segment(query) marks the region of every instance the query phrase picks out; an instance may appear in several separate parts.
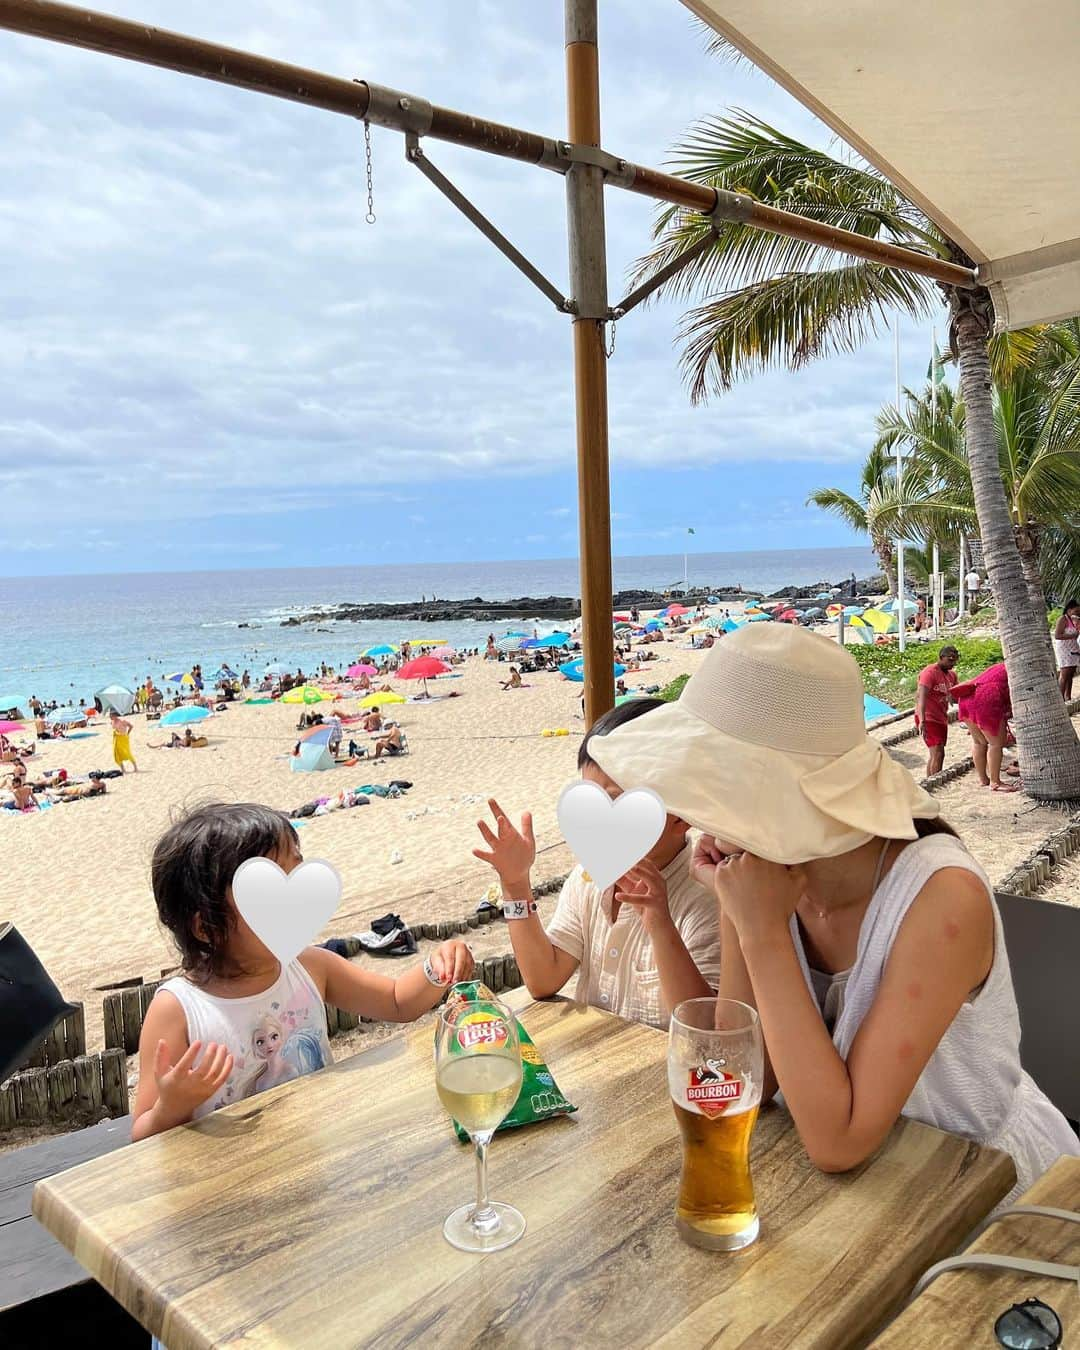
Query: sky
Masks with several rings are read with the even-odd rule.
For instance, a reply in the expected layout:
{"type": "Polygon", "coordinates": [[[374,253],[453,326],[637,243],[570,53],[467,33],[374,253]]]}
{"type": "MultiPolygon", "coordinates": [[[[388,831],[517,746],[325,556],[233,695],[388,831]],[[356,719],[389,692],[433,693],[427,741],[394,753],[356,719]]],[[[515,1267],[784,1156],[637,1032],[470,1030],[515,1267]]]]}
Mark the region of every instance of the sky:
{"type": "MultiPolygon", "coordinates": [[[[346,118],[125,61],[0,32],[0,315],[0,566],[5,576],[573,556],[578,543],[570,324],[405,161],[401,136],[373,127],[375,225],[366,225],[363,126],[346,118]]],[[[609,369],[614,553],[635,555],[679,551],[691,525],[699,552],[856,544],[861,540],[804,501],[815,486],[855,487],[879,406],[894,396],[892,337],[797,373],[770,371],[699,407],[690,406],[674,341],[681,307],[660,301],[621,321],[609,369]]],[[[399,0],[306,1],[108,0],[105,7],[131,18],[348,77],[367,77],[440,103],[554,136],[564,134],[562,5],[555,0],[471,0],[451,6],[399,0]]],[[[708,56],[702,29],[677,0],[601,0],[603,144],[636,162],[659,166],[694,121],[739,106],[814,144],[833,145],[831,133],[761,73],[708,56]]],[[[564,292],[567,288],[564,182],[557,174],[428,140],[427,154],[564,292]]],[[[609,290],[616,300],[633,261],[648,248],[655,207],[644,198],[607,190],[609,290]]],[[[931,332],[901,325],[902,380],[913,385],[925,375],[931,332]]]]}

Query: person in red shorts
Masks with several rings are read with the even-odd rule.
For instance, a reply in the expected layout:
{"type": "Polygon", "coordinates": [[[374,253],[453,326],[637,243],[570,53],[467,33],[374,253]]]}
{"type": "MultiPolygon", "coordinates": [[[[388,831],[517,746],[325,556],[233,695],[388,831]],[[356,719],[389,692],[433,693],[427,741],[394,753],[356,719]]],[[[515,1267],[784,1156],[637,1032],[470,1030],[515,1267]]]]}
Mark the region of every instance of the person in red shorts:
{"type": "Polygon", "coordinates": [[[927,777],[942,771],[948,732],[948,715],[950,695],[958,680],[954,670],[959,658],[958,650],[953,646],[945,646],[940,649],[937,663],[927,666],[919,675],[915,713],[916,726],[921,729],[923,739],[928,749],[927,777]]]}

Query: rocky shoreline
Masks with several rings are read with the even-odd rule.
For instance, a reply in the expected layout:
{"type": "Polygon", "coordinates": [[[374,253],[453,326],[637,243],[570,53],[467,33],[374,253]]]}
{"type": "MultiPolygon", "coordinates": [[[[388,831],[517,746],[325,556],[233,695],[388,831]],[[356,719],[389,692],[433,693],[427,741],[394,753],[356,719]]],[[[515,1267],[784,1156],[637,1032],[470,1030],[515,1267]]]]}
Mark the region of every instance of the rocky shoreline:
{"type": "MultiPolygon", "coordinates": [[[[431,623],[469,621],[495,624],[508,619],[538,618],[548,620],[573,619],[581,614],[580,598],[566,596],[524,597],[501,601],[486,600],[478,596],[471,599],[453,600],[431,600],[365,604],[349,602],[287,618],[279,626],[287,628],[331,621],[401,620],[431,623]]],[[[694,587],[687,594],[674,597],[692,605],[713,595],[722,603],[778,598],[807,599],[832,586],[824,582],[811,585],[793,585],[779,589],[767,598],[762,591],[724,587],[710,588],[694,587]]],[[[673,594],[629,588],[613,594],[613,607],[616,611],[634,606],[647,610],[660,609],[672,602],[673,594]]],[[[886,589],[884,578],[880,576],[856,580],[856,595],[879,593],[886,589]]],[[[835,583],[843,595],[850,595],[850,581],[835,583]]]]}

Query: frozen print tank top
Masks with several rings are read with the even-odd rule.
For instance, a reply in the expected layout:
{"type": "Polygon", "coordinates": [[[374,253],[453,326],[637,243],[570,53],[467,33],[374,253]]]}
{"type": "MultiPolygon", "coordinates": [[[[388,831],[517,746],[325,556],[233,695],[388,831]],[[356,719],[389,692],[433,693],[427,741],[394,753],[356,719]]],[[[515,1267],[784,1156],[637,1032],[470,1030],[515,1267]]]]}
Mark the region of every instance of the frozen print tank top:
{"type": "Polygon", "coordinates": [[[181,976],[170,979],[161,985],[154,998],[168,992],[179,1001],[186,1015],[188,1040],[224,1044],[234,1058],[232,1073],[221,1089],[192,1113],[195,1120],[217,1109],[302,1076],[333,1063],[327,1033],[325,1007],[314,982],[300,961],[293,959],[270,988],[257,995],[227,999],[207,993],[181,976]]]}

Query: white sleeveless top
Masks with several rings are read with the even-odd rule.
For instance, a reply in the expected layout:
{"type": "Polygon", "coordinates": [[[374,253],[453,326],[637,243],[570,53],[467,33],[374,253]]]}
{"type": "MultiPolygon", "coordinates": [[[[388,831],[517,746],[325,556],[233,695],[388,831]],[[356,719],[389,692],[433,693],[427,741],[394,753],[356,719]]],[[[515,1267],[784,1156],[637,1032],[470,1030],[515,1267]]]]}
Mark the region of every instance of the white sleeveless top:
{"type": "Polygon", "coordinates": [[[165,991],[177,997],[186,1015],[188,1040],[224,1044],[235,1059],[230,1077],[218,1092],[194,1111],[193,1119],[333,1063],[327,1032],[325,1006],[313,981],[299,959],[291,961],[271,987],[257,995],[227,999],[207,993],[183,977],[175,977],[161,984],[155,998],[165,991]]]}
{"type": "MultiPolygon", "coordinates": [[[[846,982],[843,1003],[832,1032],[833,1045],[846,1060],[859,1027],[874,1001],[890,953],[908,909],[935,871],[958,866],[974,873],[986,886],[994,917],[994,958],[981,990],[959,1010],[921,1074],[901,1114],[1009,1153],[1015,1162],[1018,1183],[1000,1205],[1011,1202],[1063,1154],[1080,1155],[1080,1142],[1063,1116],[1022,1069],[1019,1056],[1020,1026],[1001,920],[988,878],[956,837],[940,833],[917,840],[904,849],[873,896],[860,928],[856,958],[846,982]]],[[[803,974],[813,995],[814,985],[794,915],[790,926],[803,974]]]]}

